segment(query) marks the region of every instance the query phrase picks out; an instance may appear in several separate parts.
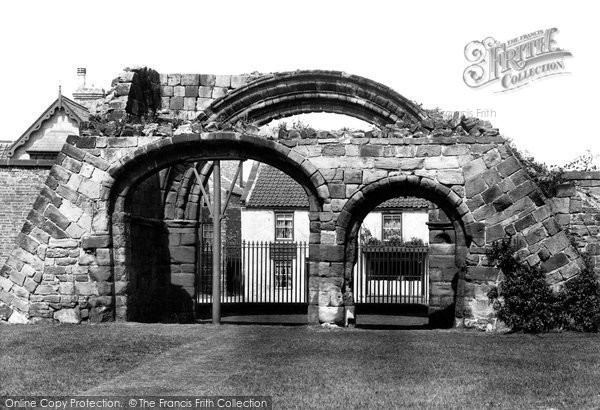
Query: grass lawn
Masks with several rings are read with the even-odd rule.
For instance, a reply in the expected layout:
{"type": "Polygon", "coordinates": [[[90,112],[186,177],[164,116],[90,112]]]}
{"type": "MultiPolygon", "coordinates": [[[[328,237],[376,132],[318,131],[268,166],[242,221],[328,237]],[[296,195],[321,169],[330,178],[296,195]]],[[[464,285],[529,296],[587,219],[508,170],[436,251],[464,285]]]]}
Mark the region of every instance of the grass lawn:
{"type": "Polygon", "coordinates": [[[451,330],[395,330],[329,329],[306,327],[235,325],[212,326],[205,325],[111,324],[94,326],[0,326],[0,394],[78,394],[233,395],[252,394],[273,396],[275,408],[316,408],[321,407],[354,408],[433,407],[582,408],[600,407],[600,335],[557,333],[538,336],[517,334],[503,335],[451,330]]]}

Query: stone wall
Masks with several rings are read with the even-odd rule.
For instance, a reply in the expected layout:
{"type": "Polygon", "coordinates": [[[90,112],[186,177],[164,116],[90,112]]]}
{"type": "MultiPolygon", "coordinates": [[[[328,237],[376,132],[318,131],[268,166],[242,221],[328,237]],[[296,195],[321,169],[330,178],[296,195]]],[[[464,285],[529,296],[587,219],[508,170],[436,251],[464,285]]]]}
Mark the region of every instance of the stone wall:
{"type": "Polygon", "coordinates": [[[595,267],[596,272],[600,277],[600,171],[572,171],[564,174],[565,183],[558,188],[556,197],[551,200],[553,209],[561,226],[567,230],[579,251],[590,255],[595,267]]]}
{"type": "Polygon", "coordinates": [[[97,100],[90,108],[92,114],[103,115],[110,119],[117,120],[123,118],[125,113],[137,116],[142,116],[148,114],[155,114],[181,120],[193,120],[215,100],[226,95],[232,90],[243,86],[254,79],[258,78],[262,74],[225,75],[203,74],[160,74],[153,70],[143,67],[125,68],[118,77],[113,80],[112,87],[105,98],[97,100]]]}
{"type": "MultiPolygon", "coordinates": [[[[188,233],[165,230],[164,217],[149,205],[136,214],[134,191],[150,175],[158,185],[170,167],[201,160],[250,158],[272,165],[291,175],[308,192],[310,233],[309,323],[340,322],[353,308],[353,272],[358,226],[368,212],[389,198],[404,195],[426,198],[443,210],[454,233],[450,244],[439,244],[435,254],[440,276],[430,295],[430,317],[447,312],[461,325],[484,328],[495,324],[486,292],[498,279],[498,270],[490,265],[485,255],[492,242],[510,235],[517,243],[519,259],[545,270],[549,282],[557,287],[580,272],[583,262],[565,234],[565,214],[571,222],[571,202],[578,202],[572,191],[549,202],[528,175],[499,132],[488,123],[456,115],[451,119],[431,118],[402,96],[370,80],[333,72],[300,72],[269,76],[233,90],[233,78],[190,76],[159,76],[163,94],[168,92],[167,118],[132,118],[131,87],[138,73],[120,77],[107,99],[97,106],[104,117],[83,127],[81,137],[71,137],[58,157],[18,237],[18,246],[0,271],[0,319],[15,323],[47,321],[73,322],[129,319],[143,309],[152,309],[151,298],[140,304],[134,300],[155,295],[169,300],[173,283],[165,280],[162,270],[170,248],[166,239],[188,233]],[[305,111],[344,112],[382,126],[377,131],[328,133],[309,130],[283,132],[276,135],[260,135],[255,123],[246,123],[242,117],[257,122],[305,111]],[[202,98],[212,98],[231,89],[229,93],[216,99],[196,121],[181,123],[172,119],[195,117],[202,98]],[[153,251],[159,242],[160,252],[153,251]]],[[[134,94],[150,111],[154,80],[150,79],[148,88],[134,94]]],[[[182,266],[191,259],[169,258],[168,263],[182,266]]]]}
{"type": "Polygon", "coordinates": [[[36,198],[40,191],[49,172],[49,167],[0,166],[0,203],[2,204],[0,210],[0,264],[4,263],[10,251],[15,247],[16,239],[36,198]]]}
{"type": "MultiPolygon", "coordinates": [[[[288,135],[284,139],[227,132],[181,134],[190,127],[184,124],[175,136],[115,136],[89,135],[92,130],[83,130],[83,136],[65,146],[21,235],[20,248],[12,254],[14,260],[2,269],[2,301],[17,313],[13,321],[40,319],[50,316],[59,321],[65,309],[80,320],[81,305],[89,309],[88,317],[100,317],[103,311],[116,310],[116,316],[126,318],[127,295],[113,294],[112,289],[127,289],[127,283],[148,275],[138,274],[138,278],[123,276],[135,263],[127,259],[132,249],[119,238],[126,237],[127,225],[118,210],[109,218],[110,196],[121,202],[120,194],[111,188],[115,182],[135,187],[137,175],[146,175],[149,169],[161,169],[160,162],[196,156],[222,156],[221,149],[234,155],[244,155],[305,175],[308,192],[316,192],[321,209],[317,214],[311,204],[311,299],[313,320],[339,320],[339,313],[344,311],[343,295],[351,289],[350,277],[343,274],[346,261],[344,254],[354,217],[374,207],[391,195],[407,194],[425,197],[443,208],[453,223],[458,236],[451,260],[455,275],[444,282],[457,284],[451,289],[432,287],[432,310],[444,310],[461,294],[459,318],[468,325],[479,326],[490,322],[485,290],[497,280],[497,270],[487,265],[484,255],[487,246],[506,235],[513,235],[521,246],[520,254],[528,263],[546,268],[550,283],[558,284],[579,272],[578,255],[569,249],[570,244],[553,215],[552,209],[526,174],[501,137],[492,135],[470,135],[436,136],[410,135],[410,130],[398,128],[388,134],[358,133],[323,134],[307,137],[288,135]],[[111,264],[113,276],[98,276],[93,272],[111,264]],[[457,276],[460,266],[465,266],[464,280],[457,276]],[[108,225],[113,223],[112,239],[108,234],[108,225]],[[62,282],[75,281],[74,287],[62,282]],[[121,175],[128,166],[135,167],[121,175]],[[79,258],[73,257],[79,247],[79,258]],[[282,163],[273,163],[280,156],[282,163]]],[[[142,256],[153,245],[133,241],[142,256]]]]}

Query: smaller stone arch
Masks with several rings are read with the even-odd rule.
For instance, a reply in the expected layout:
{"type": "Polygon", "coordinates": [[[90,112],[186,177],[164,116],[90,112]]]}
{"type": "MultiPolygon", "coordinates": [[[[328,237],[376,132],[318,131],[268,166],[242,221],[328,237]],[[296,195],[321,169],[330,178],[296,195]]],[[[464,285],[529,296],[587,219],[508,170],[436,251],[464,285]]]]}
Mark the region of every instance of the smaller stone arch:
{"type": "Polygon", "coordinates": [[[454,227],[455,237],[453,246],[454,252],[453,265],[448,266],[447,255],[430,261],[443,272],[431,282],[429,299],[430,303],[429,309],[430,323],[435,326],[449,327],[454,324],[454,318],[462,313],[462,299],[464,292],[464,268],[474,231],[474,219],[462,198],[451,189],[429,178],[411,175],[400,174],[383,178],[364,186],[353,194],[342,210],[336,226],[338,244],[344,244],[344,291],[346,300],[352,300],[349,295],[353,290],[352,278],[357,256],[356,249],[360,225],[365,216],[380,203],[397,196],[414,196],[426,199],[432,202],[445,212],[454,227]],[[450,288],[455,293],[449,296],[450,288]]]}
{"type": "Polygon", "coordinates": [[[427,177],[404,174],[400,174],[383,178],[366,185],[354,193],[348,200],[341,212],[337,222],[338,240],[346,244],[355,233],[357,222],[362,220],[374,205],[397,196],[415,196],[429,200],[439,206],[454,222],[458,223],[464,235],[464,245],[469,246],[473,237],[473,229],[472,225],[475,221],[463,199],[451,189],[427,177]]]}

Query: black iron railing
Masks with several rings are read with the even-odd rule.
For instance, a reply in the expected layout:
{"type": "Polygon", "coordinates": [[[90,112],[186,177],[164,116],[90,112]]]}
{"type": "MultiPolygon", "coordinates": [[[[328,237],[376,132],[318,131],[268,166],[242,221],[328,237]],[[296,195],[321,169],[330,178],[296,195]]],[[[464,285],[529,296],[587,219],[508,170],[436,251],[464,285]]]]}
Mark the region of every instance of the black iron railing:
{"type": "Polygon", "coordinates": [[[428,246],[394,246],[385,244],[373,245],[360,244],[357,263],[354,272],[354,297],[356,303],[405,303],[428,304],[428,246]]]}
{"type": "MultiPolygon", "coordinates": [[[[222,247],[221,270],[221,303],[308,303],[308,247],[307,243],[289,242],[244,242],[240,245],[226,245],[222,247]]],[[[212,285],[213,275],[212,244],[206,244],[201,247],[198,262],[199,267],[196,283],[197,304],[212,303],[212,285]]]]}

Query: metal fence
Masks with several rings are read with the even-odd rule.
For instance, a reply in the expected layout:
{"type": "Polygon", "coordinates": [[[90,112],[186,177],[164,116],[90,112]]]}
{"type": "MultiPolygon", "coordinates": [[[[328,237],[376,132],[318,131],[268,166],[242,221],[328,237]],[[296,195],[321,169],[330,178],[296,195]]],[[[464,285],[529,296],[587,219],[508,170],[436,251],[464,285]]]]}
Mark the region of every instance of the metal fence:
{"type": "Polygon", "coordinates": [[[393,246],[385,244],[377,245],[368,245],[360,244],[359,248],[358,259],[354,272],[355,303],[381,303],[398,304],[402,303],[419,304],[427,304],[429,291],[428,250],[428,246],[393,246]]]}
{"type": "MultiPolygon", "coordinates": [[[[240,245],[223,245],[221,253],[221,303],[308,303],[308,247],[307,243],[289,242],[244,242],[240,245]]],[[[212,244],[204,244],[199,252],[198,273],[196,284],[197,304],[212,303],[212,244]]]]}

